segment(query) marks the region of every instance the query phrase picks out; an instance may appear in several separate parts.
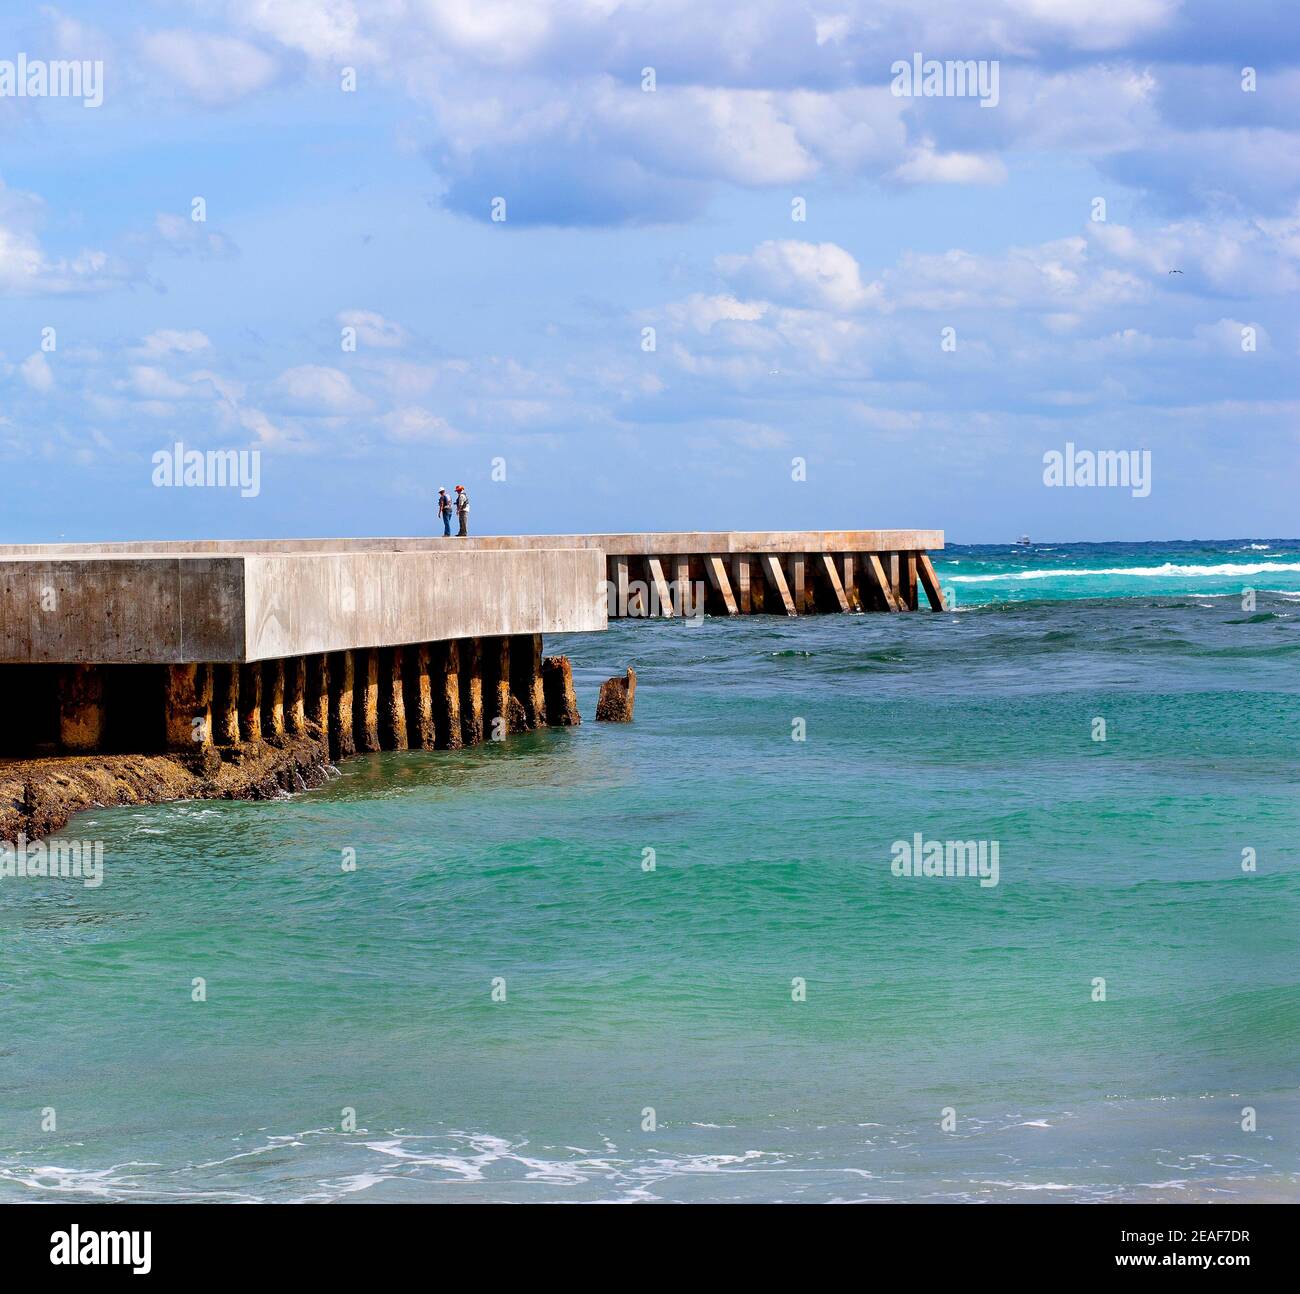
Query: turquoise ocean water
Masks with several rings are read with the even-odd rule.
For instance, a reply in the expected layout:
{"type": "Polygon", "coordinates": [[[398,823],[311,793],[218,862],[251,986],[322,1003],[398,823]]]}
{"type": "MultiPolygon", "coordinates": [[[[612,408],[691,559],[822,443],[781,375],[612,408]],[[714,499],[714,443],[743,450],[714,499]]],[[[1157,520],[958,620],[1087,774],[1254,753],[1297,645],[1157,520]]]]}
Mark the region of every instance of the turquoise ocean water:
{"type": "Polygon", "coordinates": [[[571,656],[588,717],[599,680],[632,663],[640,676],[635,724],[536,733],[463,753],[388,754],[349,761],[326,787],[274,803],[187,803],[84,813],[65,835],[105,842],[105,882],[0,880],[0,1201],[1262,1200],[1300,1197],[1300,541],[948,549],[937,565],[959,608],[954,614],[616,623],[608,634],[547,640],[571,656]],[[893,875],[892,844],[915,837],[998,842],[999,881],[893,875]]]}

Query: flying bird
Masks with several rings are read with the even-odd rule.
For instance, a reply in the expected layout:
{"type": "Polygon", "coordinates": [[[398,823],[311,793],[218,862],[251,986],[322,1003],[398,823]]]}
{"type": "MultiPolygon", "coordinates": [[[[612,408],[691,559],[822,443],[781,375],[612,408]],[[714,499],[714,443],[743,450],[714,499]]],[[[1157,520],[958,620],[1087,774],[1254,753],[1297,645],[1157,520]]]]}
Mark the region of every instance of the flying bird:
{"type": "Polygon", "coordinates": [[[1179,269],[1171,269],[1167,272],[1170,274],[1177,274],[1182,275],[1184,272],[1179,269]]]}

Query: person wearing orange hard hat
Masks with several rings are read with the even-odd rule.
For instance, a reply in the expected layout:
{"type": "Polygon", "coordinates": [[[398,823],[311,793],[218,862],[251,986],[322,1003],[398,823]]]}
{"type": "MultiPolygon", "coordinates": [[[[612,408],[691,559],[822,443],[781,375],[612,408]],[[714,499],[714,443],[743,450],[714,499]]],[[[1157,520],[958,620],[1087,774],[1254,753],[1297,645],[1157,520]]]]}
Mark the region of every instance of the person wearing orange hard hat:
{"type": "Polygon", "coordinates": [[[456,485],[455,490],[455,507],[459,522],[458,537],[466,537],[468,533],[468,527],[469,497],[463,485],[456,485]]]}

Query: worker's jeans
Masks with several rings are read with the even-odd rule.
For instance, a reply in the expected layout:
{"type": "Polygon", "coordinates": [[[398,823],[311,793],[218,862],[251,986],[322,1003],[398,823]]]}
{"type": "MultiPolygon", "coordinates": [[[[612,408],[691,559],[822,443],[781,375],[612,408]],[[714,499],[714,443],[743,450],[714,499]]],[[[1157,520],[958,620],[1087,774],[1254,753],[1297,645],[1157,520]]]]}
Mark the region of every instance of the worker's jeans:
{"type": "Polygon", "coordinates": [[[443,514],[444,536],[449,537],[451,536],[451,513],[449,511],[443,514]]]}

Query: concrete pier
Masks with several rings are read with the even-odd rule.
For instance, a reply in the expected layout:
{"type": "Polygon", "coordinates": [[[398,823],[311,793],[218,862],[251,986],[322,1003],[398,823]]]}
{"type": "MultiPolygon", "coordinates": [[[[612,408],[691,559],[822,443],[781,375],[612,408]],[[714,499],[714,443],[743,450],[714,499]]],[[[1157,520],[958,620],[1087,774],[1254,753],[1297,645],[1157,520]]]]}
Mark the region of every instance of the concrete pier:
{"type": "Polygon", "coordinates": [[[455,641],[430,644],[431,690],[433,694],[435,742],[438,749],[460,749],[463,743],[460,703],[460,659],[459,644],[455,641]]]}
{"type": "Polygon", "coordinates": [[[565,656],[542,658],[542,673],[546,718],[549,726],[573,726],[581,723],[573,682],[570,662],[565,656]]]}
{"type": "Polygon", "coordinates": [[[542,672],[542,635],[517,635],[510,640],[510,690],[521,704],[526,725],[531,729],[547,726],[546,708],[542,672]]]}
{"type": "Polygon", "coordinates": [[[223,747],[237,747],[241,739],[239,712],[240,684],[240,665],[233,663],[218,663],[213,666],[213,706],[214,742],[223,747]]]}
{"type": "Polygon", "coordinates": [[[263,663],[263,738],[273,743],[282,742],[286,734],[285,711],[285,664],[282,659],[263,663]]]}
{"type": "Polygon", "coordinates": [[[316,654],[306,658],[307,679],[306,688],[305,717],[309,727],[326,733],[330,731],[329,710],[329,657],[325,654],[316,654]]]}
{"type": "Polygon", "coordinates": [[[430,644],[420,644],[412,651],[407,649],[411,667],[405,673],[407,735],[411,749],[436,749],[436,727],[433,710],[432,648],[430,644]]]}
{"type": "Polygon", "coordinates": [[[259,742],[262,738],[262,689],[263,675],[260,663],[250,663],[239,666],[239,690],[238,705],[240,740],[244,742],[259,742]]]}
{"type": "Polygon", "coordinates": [[[944,545],[939,531],[804,531],[488,537],[26,545],[0,546],[0,752],[199,751],[204,760],[237,759],[248,745],[285,745],[305,736],[327,740],[331,759],[377,750],[452,749],[513,733],[580,722],[568,661],[543,655],[544,634],[602,631],[610,618],[912,611],[925,599],[938,611],[943,597],[928,554],[944,545]]]}
{"type": "Polygon", "coordinates": [[[59,671],[59,739],[61,747],[67,751],[79,753],[93,751],[103,746],[105,731],[105,717],[103,675],[94,665],[68,665],[59,671]]]}
{"type": "Polygon", "coordinates": [[[457,675],[459,686],[459,708],[461,724],[461,745],[476,745],[484,740],[483,650],[479,639],[470,639],[459,642],[459,664],[457,675]]]}
{"type": "Polygon", "coordinates": [[[290,735],[299,735],[307,731],[306,722],[306,684],[307,662],[305,657],[295,657],[286,663],[285,672],[285,699],[284,708],[286,732],[290,735]]]}
{"type": "Polygon", "coordinates": [[[903,612],[919,609],[918,588],[923,588],[931,610],[942,610],[942,597],[928,552],[943,549],[942,531],[815,531],[758,533],[749,532],[613,535],[597,537],[605,547],[610,618],[689,616],[698,613],[691,599],[703,598],[706,613],[719,616],[765,614],[792,616],[861,611],[903,612]]]}
{"type": "Polygon", "coordinates": [[[329,676],[330,682],[328,724],[328,734],[331,759],[345,758],[356,753],[356,746],[353,734],[354,657],[352,651],[342,651],[329,658],[329,676]]]}
{"type": "Polygon", "coordinates": [[[358,753],[372,753],[381,749],[379,737],[379,678],[377,649],[369,648],[355,653],[355,678],[353,694],[353,724],[356,749],[358,753]]]}

